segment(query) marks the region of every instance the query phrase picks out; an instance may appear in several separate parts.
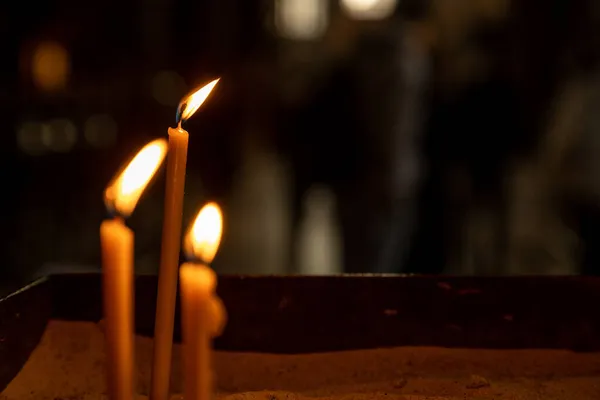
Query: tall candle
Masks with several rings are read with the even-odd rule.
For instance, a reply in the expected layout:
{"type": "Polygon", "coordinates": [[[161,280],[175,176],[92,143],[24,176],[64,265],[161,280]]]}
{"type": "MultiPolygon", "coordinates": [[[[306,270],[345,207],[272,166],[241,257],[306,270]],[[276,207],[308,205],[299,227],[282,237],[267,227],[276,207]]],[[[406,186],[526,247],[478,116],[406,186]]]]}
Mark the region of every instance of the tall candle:
{"type": "Polygon", "coordinates": [[[189,400],[211,400],[214,376],[211,366],[212,340],[215,336],[219,335],[224,327],[226,319],[225,310],[220,300],[215,294],[216,276],[213,270],[206,265],[211,262],[218,248],[222,231],[222,219],[220,210],[216,204],[209,202],[200,212],[185,239],[185,245],[186,255],[194,261],[183,264],[180,269],[181,300],[182,310],[182,334],[184,349],[183,357],[184,361],[184,399],[189,400]]]}
{"type": "Polygon", "coordinates": [[[150,399],[155,400],[168,400],[169,393],[175,306],[177,287],[177,275],[180,249],[183,202],[188,143],[189,135],[182,127],[182,122],[190,118],[204,102],[218,82],[218,78],[204,86],[184,99],[179,105],[176,120],[177,128],[168,128],[169,144],[167,167],[164,216],[162,238],[161,260],[160,264],[156,310],[154,338],[154,348],[150,399]]]}
{"type": "Polygon", "coordinates": [[[165,139],[159,139],[148,144],[139,152],[121,173],[116,176],[105,192],[105,203],[110,213],[117,216],[102,222],[100,229],[103,273],[103,302],[107,363],[106,371],[109,396],[110,400],[132,400],[134,396],[134,365],[133,346],[134,324],[133,312],[134,234],[125,224],[124,218],[131,214],[144,189],[155,174],[165,157],[167,146],[165,139]]]}
{"type": "Polygon", "coordinates": [[[100,229],[103,271],[103,298],[107,363],[106,369],[108,391],[110,400],[132,400],[134,393],[133,340],[133,259],[134,235],[121,218],[114,218],[102,222],[100,229]]]}

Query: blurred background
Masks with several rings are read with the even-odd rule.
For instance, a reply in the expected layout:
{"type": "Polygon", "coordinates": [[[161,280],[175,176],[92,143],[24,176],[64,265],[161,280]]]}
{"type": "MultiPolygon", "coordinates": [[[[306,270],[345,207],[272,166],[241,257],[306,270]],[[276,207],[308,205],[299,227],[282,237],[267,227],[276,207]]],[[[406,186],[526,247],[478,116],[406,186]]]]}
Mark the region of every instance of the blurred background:
{"type": "MultiPolygon", "coordinates": [[[[47,271],[86,270],[99,268],[99,225],[105,214],[102,191],[118,168],[151,138],[164,137],[174,123],[177,104],[186,93],[216,77],[223,77],[210,99],[185,126],[190,133],[184,228],[206,200],[220,201],[225,213],[225,238],[213,266],[222,273],[435,273],[493,275],[518,274],[599,274],[600,265],[600,3],[594,0],[175,0],[96,1],[50,0],[41,3],[3,2],[0,6],[0,112],[3,124],[3,231],[0,282],[20,282],[47,271]]],[[[163,209],[164,176],[157,177],[128,222],[136,234],[136,268],[139,273],[155,273],[158,267],[163,209]]]]}

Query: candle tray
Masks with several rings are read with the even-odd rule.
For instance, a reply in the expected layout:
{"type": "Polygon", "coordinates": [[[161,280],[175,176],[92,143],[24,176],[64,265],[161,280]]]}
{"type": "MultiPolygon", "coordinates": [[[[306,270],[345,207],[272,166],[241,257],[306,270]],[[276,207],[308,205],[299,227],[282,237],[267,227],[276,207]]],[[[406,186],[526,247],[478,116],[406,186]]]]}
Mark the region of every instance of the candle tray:
{"type": "MultiPolygon", "coordinates": [[[[562,349],[592,357],[586,361],[600,377],[600,312],[600,279],[589,277],[439,277],[418,276],[343,275],[324,277],[284,276],[219,276],[218,292],[228,311],[228,323],[223,335],[214,341],[216,349],[236,353],[265,353],[286,355],[293,354],[344,352],[359,354],[355,350],[409,347],[417,360],[419,354],[429,354],[431,348],[452,349],[487,349],[474,351],[512,352],[516,349],[562,349]]],[[[43,278],[0,300],[0,393],[16,376],[38,346],[50,321],[87,322],[96,323],[102,319],[101,275],[96,273],[60,274],[43,278]]],[[[137,276],[135,282],[136,331],[140,336],[152,337],[157,284],[156,276],[137,276]]],[[[410,362],[396,368],[406,372],[390,388],[390,394],[406,385],[406,376],[410,376],[410,362]]],[[[177,304],[174,342],[180,341],[179,304],[177,304]]],[[[484,388],[490,386],[484,377],[482,383],[467,383],[464,387],[484,388]]],[[[389,361],[384,350],[380,350],[375,366],[389,361]]],[[[471,375],[469,379],[479,379],[479,375],[471,375]]],[[[355,380],[365,380],[356,373],[355,380]]]]}

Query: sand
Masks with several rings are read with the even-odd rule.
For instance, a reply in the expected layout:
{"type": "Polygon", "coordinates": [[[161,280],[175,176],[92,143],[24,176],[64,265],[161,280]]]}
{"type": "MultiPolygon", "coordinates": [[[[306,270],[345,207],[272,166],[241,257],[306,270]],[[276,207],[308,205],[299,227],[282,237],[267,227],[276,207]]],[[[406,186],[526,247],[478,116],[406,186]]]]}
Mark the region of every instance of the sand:
{"type": "MultiPolygon", "coordinates": [[[[401,399],[405,400],[490,399],[518,400],[541,399],[547,400],[560,399],[600,399],[600,354],[549,350],[478,350],[406,347],[402,348],[367,350],[303,355],[279,355],[246,353],[216,352],[214,358],[217,381],[218,399],[237,400],[300,400],[317,399],[324,400],[401,399]]],[[[39,345],[18,375],[0,395],[1,400],[26,399],[81,399],[92,400],[105,398],[103,335],[101,325],[92,323],[51,321],[39,345]]],[[[138,337],[136,341],[138,399],[145,399],[148,392],[152,342],[150,338],[138,337]]],[[[173,377],[181,377],[180,346],[175,345],[173,377]]],[[[174,378],[172,384],[173,393],[181,393],[181,379],[174,378]]]]}

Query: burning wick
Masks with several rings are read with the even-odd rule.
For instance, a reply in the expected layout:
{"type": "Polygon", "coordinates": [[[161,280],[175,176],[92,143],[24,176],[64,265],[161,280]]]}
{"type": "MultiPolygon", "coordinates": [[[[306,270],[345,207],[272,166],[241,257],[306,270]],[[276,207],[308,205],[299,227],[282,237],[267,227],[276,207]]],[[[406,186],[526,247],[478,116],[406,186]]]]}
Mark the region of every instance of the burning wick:
{"type": "Polygon", "coordinates": [[[208,265],[214,258],[219,246],[222,234],[222,217],[220,209],[216,203],[208,203],[200,211],[185,238],[184,249],[188,258],[195,261],[187,262],[180,267],[180,277],[182,316],[182,327],[184,350],[184,399],[189,400],[207,400],[211,399],[214,376],[211,367],[211,357],[212,339],[221,334],[226,322],[226,311],[221,301],[216,295],[215,291],[217,278],[215,273],[208,265]]]}
{"type": "Polygon", "coordinates": [[[203,104],[219,81],[221,78],[214,80],[185,98],[179,103],[176,114],[176,124],[181,131],[182,122],[184,122],[192,116],[199,108],[203,104]]]}
{"type": "Polygon", "coordinates": [[[214,258],[219,246],[222,234],[222,215],[220,209],[216,203],[208,203],[200,211],[184,240],[184,252],[186,256],[191,262],[210,263],[214,258]]]}
{"type": "Polygon", "coordinates": [[[162,241],[154,335],[154,348],[150,400],[169,400],[169,390],[176,293],[177,289],[177,275],[181,241],[182,213],[189,134],[182,128],[182,124],[194,114],[206,100],[219,81],[216,79],[191,94],[182,100],[177,110],[176,119],[177,128],[168,128],[168,134],[169,138],[165,196],[165,202],[162,241]]]}
{"type": "Polygon", "coordinates": [[[103,300],[107,354],[107,371],[109,398],[113,400],[130,400],[134,398],[133,312],[134,238],[134,233],[124,224],[124,219],[132,213],[142,193],[164,160],[167,149],[166,139],[158,139],[146,145],[114,179],[105,190],[105,203],[108,211],[117,216],[102,222],[100,229],[103,275],[103,300]]]}
{"type": "Polygon", "coordinates": [[[122,172],[117,175],[105,190],[105,204],[109,212],[124,218],[128,217],[133,211],[143,191],[162,163],[166,155],[167,147],[167,142],[163,139],[158,139],[144,146],[123,170],[122,172]]]}

